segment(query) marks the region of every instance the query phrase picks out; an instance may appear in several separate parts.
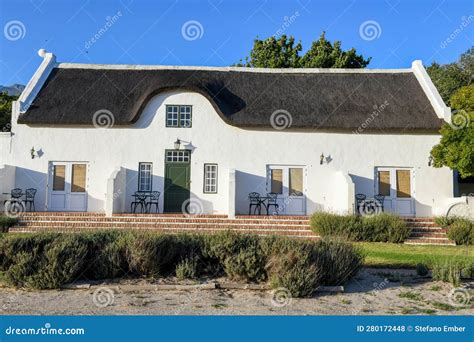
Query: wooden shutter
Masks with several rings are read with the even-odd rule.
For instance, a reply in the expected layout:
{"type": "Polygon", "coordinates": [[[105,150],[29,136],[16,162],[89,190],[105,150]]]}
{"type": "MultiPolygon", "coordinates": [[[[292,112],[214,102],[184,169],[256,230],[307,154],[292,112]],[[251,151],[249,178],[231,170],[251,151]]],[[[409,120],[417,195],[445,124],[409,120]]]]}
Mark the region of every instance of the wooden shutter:
{"type": "Polygon", "coordinates": [[[390,196],[390,171],[378,171],[378,193],[383,195],[386,196],[390,196]]]}
{"type": "Polygon", "coordinates": [[[411,196],[411,179],[410,174],[411,174],[410,170],[396,170],[397,195],[397,197],[402,198],[410,198],[411,196]]]}
{"type": "Polygon", "coordinates": [[[71,188],[71,192],[85,192],[86,182],[86,165],[84,164],[73,164],[72,167],[72,175],[71,188]]]}

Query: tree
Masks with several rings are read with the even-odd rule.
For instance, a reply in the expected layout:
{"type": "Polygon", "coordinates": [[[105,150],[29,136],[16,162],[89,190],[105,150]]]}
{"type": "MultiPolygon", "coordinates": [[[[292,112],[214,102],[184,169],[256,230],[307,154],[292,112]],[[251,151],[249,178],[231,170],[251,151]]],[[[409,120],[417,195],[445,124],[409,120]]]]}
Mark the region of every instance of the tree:
{"type": "Polygon", "coordinates": [[[462,178],[470,177],[474,176],[474,85],[469,85],[459,89],[450,97],[450,104],[456,111],[453,115],[451,124],[444,124],[440,131],[442,136],[439,144],[435,145],[431,151],[431,155],[433,158],[434,167],[439,167],[446,166],[458,171],[462,178]]]}
{"type": "Polygon", "coordinates": [[[462,54],[458,62],[441,65],[435,62],[432,63],[427,69],[428,74],[437,88],[441,96],[446,103],[450,106],[450,99],[454,92],[461,87],[468,85],[472,82],[472,77],[474,74],[474,48],[472,48],[462,54]]]}
{"type": "Polygon", "coordinates": [[[312,43],[311,47],[302,58],[301,65],[306,68],[364,68],[369,64],[371,59],[370,56],[367,60],[361,55],[357,55],[355,47],[345,51],[341,50],[341,41],[335,41],[333,44],[325,38],[325,32],[323,32],[318,40],[312,43]]]}
{"type": "Polygon", "coordinates": [[[301,41],[295,44],[295,40],[293,36],[288,37],[284,35],[277,39],[273,36],[263,40],[256,39],[250,52],[250,56],[245,58],[245,62],[240,61],[236,66],[271,68],[365,68],[369,63],[371,58],[366,59],[361,55],[357,55],[355,47],[347,51],[342,50],[340,41],[336,41],[332,43],[325,38],[325,33],[323,32],[318,40],[312,43],[311,47],[303,56],[299,56],[302,49],[301,41]]]}
{"type": "Polygon", "coordinates": [[[1,92],[0,95],[0,132],[5,132],[10,131],[11,127],[11,118],[12,106],[12,102],[16,100],[18,98],[15,96],[10,96],[5,92],[1,92]]]}

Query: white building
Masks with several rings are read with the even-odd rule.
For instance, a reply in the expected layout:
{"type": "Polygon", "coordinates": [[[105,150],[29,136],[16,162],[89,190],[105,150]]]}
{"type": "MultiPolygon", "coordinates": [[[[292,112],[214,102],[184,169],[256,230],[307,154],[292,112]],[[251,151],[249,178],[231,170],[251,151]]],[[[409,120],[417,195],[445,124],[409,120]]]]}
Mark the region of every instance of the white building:
{"type": "Polygon", "coordinates": [[[84,211],[129,212],[136,190],[160,191],[159,212],[180,212],[184,204],[191,203],[195,211],[210,214],[249,214],[249,193],[278,193],[279,214],[306,215],[318,211],[354,212],[355,193],[363,193],[369,198],[379,193],[385,194],[384,209],[408,216],[428,216],[443,213],[453,200],[453,173],[447,168],[430,167],[429,151],[440,139],[438,131],[444,121],[450,122],[450,110],[442,101],[420,61],[413,62],[411,68],[391,70],[349,69],[267,69],[74,64],[56,62],[54,54],[39,51],[44,60],[13,107],[11,133],[2,133],[0,140],[0,192],[7,193],[14,188],[36,188],[35,206],[37,211],[84,211]]]}

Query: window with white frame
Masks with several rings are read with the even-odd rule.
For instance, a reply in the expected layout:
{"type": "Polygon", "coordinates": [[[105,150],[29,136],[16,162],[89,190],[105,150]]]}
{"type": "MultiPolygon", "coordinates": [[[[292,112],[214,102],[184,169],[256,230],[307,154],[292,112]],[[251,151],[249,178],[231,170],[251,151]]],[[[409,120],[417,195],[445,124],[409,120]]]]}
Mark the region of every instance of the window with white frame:
{"type": "Polygon", "coordinates": [[[139,163],[139,174],[138,187],[138,191],[152,191],[152,163],[147,163],[141,162],[143,163],[139,163]]]}
{"type": "Polygon", "coordinates": [[[188,105],[166,105],[166,127],[175,127],[190,128],[192,125],[192,106],[188,105]]]}
{"type": "Polygon", "coordinates": [[[218,169],[218,165],[216,164],[204,164],[204,193],[217,193],[218,169]]]}

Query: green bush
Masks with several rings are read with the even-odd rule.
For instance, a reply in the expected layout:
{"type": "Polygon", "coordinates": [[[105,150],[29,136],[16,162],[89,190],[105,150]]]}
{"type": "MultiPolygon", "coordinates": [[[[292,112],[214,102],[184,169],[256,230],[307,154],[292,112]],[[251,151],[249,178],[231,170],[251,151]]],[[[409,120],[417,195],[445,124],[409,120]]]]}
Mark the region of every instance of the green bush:
{"type": "Polygon", "coordinates": [[[14,226],[17,222],[18,221],[17,218],[0,215],[0,233],[3,232],[8,232],[8,228],[14,226]]]}
{"type": "Polygon", "coordinates": [[[402,243],[410,234],[411,230],[407,225],[403,219],[395,215],[384,213],[371,216],[341,215],[323,212],[319,212],[312,215],[311,220],[311,227],[314,232],[324,237],[340,237],[355,241],[382,242],[402,243]]]}
{"type": "Polygon", "coordinates": [[[455,259],[449,259],[436,262],[432,265],[432,275],[433,279],[451,283],[455,286],[459,285],[461,281],[461,278],[473,278],[474,274],[474,263],[463,260],[455,259]]]}
{"type": "Polygon", "coordinates": [[[187,258],[178,263],[176,267],[176,274],[177,278],[181,280],[188,279],[196,279],[198,276],[198,261],[196,257],[190,257],[192,258],[187,258]]]}
{"type": "Polygon", "coordinates": [[[420,276],[424,276],[428,275],[429,271],[428,267],[424,264],[422,263],[418,263],[416,266],[416,273],[420,276]]]}
{"type": "Polygon", "coordinates": [[[470,220],[464,219],[459,218],[454,220],[448,228],[447,234],[450,239],[454,241],[459,245],[470,245],[474,244],[474,225],[470,220]]]}
{"type": "Polygon", "coordinates": [[[248,281],[264,281],[270,278],[272,285],[287,287],[294,296],[309,296],[319,285],[339,285],[356,273],[363,261],[363,256],[358,249],[343,241],[302,241],[276,237],[260,237],[253,235],[244,235],[228,232],[213,235],[189,234],[162,234],[154,232],[112,231],[99,231],[91,233],[57,234],[34,233],[18,235],[12,234],[0,239],[0,270],[4,273],[6,281],[12,285],[44,289],[55,288],[76,280],[104,279],[122,276],[137,276],[160,277],[175,274],[179,278],[197,278],[204,274],[212,277],[224,275],[230,278],[248,281]]]}
{"type": "Polygon", "coordinates": [[[440,226],[444,227],[448,227],[450,225],[454,222],[455,218],[449,217],[451,218],[449,218],[445,216],[437,216],[435,217],[434,218],[434,222],[440,226]]]}

